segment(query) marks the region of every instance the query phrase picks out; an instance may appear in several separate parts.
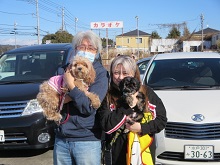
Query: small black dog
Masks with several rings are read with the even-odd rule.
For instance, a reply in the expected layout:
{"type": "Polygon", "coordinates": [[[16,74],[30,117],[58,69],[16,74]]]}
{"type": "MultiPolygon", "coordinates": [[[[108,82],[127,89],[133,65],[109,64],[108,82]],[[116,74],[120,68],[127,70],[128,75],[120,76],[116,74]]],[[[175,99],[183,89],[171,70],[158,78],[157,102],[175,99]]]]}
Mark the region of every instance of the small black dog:
{"type": "Polygon", "coordinates": [[[132,125],[135,122],[141,122],[141,121],[144,116],[144,111],[146,107],[145,95],[141,92],[139,91],[141,86],[141,83],[136,78],[132,77],[126,77],[120,82],[119,87],[119,88],[123,95],[122,95],[121,99],[119,99],[118,103],[126,103],[130,106],[132,106],[133,102],[133,99],[131,95],[136,94],[134,93],[138,92],[137,99],[138,99],[137,106],[136,106],[133,108],[134,112],[128,116],[134,121],[129,120],[127,122],[132,125]]]}

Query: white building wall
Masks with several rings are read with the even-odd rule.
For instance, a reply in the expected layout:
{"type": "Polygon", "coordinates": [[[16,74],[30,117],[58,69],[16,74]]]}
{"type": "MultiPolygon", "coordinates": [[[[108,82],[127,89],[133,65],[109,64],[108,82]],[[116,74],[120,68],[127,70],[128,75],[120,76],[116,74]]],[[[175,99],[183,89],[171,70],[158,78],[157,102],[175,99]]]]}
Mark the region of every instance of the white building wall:
{"type": "Polygon", "coordinates": [[[151,52],[172,52],[175,47],[176,44],[178,40],[176,39],[152,39],[151,50],[150,48],[151,52]]]}
{"type": "MultiPolygon", "coordinates": [[[[190,52],[190,47],[197,47],[197,51],[198,51],[198,47],[202,45],[202,41],[183,41],[183,52],[190,52]]],[[[204,41],[203,44],[204,45],[206,49],[210,49],[211,45],[211,41],[204,41]]]]}

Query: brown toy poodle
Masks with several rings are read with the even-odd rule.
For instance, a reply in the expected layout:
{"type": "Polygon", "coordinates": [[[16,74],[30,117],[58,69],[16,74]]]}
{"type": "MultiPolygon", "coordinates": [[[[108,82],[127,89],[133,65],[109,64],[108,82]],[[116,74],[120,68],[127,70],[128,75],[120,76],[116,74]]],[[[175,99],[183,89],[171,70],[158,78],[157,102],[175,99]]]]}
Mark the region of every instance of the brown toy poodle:
{"type": "MultiPolygon", "coordinates": [[[[63,79],[63,75],[59,75],[57,76],[52,77],[47,81],[43,82],[40,86],[40,88],[39,92],[37,96],[37,99],[39,103],[43,109],[43,113],[48,120],[53,120],[59,123],[62,117],[60,113],[62,109],[65,96],[68,92],[68,90],[63,79]]],[[[74,79],[75,86],[85,93],[85,94],[91,101],[91,106],[96,109],[101,105],[100,100],[98,96],[94,93],[88,91],[89,86],[94,82],[96,75],[95,71],[92,64],[87,58],[80,56],[76,55],[71,61],[69,65],[70,71],[75,80],[74,79]]]]}

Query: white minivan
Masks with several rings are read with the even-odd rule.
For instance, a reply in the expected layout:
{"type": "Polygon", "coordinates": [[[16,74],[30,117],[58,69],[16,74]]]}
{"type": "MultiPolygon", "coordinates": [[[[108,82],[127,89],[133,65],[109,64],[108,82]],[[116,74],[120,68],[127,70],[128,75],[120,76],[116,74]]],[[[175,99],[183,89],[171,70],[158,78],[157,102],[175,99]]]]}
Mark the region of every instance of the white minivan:
{"type": "Polygon", "coordinates": [[[168,121],[165,129],[156,135],[157,146],[156,153],[156,161],[158,165],[216,165],[220,164],[220,95],[220,53],[202,52],[179,52],[177,53],[170,53],[158,54],[152,57],[153,59],[149,63],[143,78],[143,83],[151,87],[158,95],[162,100],[166,108],[168,121]]]}

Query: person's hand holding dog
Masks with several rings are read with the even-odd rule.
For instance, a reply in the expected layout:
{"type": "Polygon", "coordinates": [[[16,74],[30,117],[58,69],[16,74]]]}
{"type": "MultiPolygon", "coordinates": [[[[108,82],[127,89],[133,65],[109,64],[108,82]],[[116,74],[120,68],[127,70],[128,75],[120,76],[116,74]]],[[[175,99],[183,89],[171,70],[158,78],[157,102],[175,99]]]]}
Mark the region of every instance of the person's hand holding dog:
{"type": "MultiPolygon", "coordinates": [[[[63,78],[66,85],[66,88],[61,90],[67,90],[68,91],[74,88],[75,86],[74,82],[74,78],[71,74],[70,69],[70,67],[68,66],[65,71],[63,78]]],[[[68,103],[69,102],[73,100],[68,96],[70,95],[66,95],[65,97],[64,104],[68,103]]]]}
{"type": "MultiPolygon", "coordinates": [[[[74,88],[75,86],[74,82],[74,78],[71,74],[70,71],[70,67],[68,66],[65,70],[65,72],[63,78],[66,85],[66,87],[61,89],[64,91],[63,92],[65,93],[70,90],[74,88]]],[[[68,103],[69,102],[73,100],[68,96],[70,95],[66,95],[65,97],[64,104],[68,103]]]]}
{"type": "MultiPolygon", "coordinates": [[[[141,126],[139,122],[134,122],[132,125],[128,123],[125,124],[127,129],[132,132],[135,133],[140,133],[141,131],[141,126]]],[[[133,119],[129,119],[127,120],[131,120],[133,119]]]]}
{"type": "Polygon", "coordinates": [[[70,71],[70,67],[69,65],[66,69],[66,70],[63,77],[64,78],[64,82],[66,83],[68,89],[71,90],[75,87],[74,80],[75,80],[70,71]]]}

